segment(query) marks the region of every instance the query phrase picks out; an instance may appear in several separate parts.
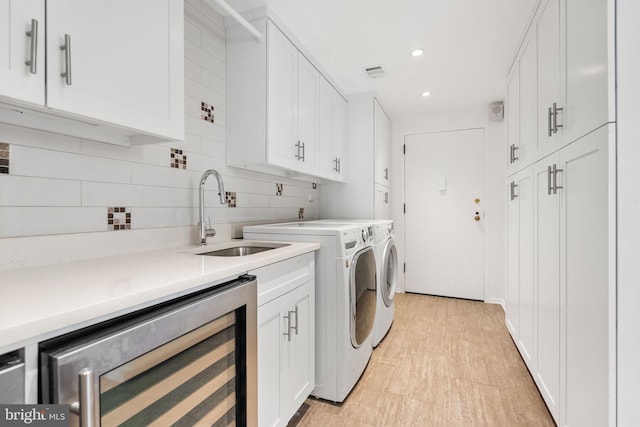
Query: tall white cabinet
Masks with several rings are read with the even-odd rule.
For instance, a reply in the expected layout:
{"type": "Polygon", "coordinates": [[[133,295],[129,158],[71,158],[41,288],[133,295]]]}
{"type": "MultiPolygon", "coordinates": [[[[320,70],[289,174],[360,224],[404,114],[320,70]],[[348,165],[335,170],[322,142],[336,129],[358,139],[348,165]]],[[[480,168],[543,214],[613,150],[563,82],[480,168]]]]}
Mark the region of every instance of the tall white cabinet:
{"type": "Polygon", "coordinates": [[[506,164],[507,242],[508,247],[506,313],[507,326],[550,411],[559,426],[592,426],[615,425],[616,362],[615,261],[615,132],[615,74],[612,47],[612,1],[542,0],[507,77],[507,160],[506,164]]]}
{"type": "Polygon", "coordinates": [[[348,184],[326,184],[321,187],[322,197],[321,216],[327,218],[361,218],[390,219],[391,193],[390,154],[391,121],[376,97],[371,94],[365,94],[350,97],[348,105],[349,128],[348,161],[348,184]]]}
{"type": "Polygon", "coordinates": [[[0,0],[0,19],[7,30],[0,35],[0,51],[9,53],[0,59],[0,102],[11,106],[0,106],[0,121],[124,145],[184,138],[184,7],[182,2],[166,0],[160,3],[148,0],[130,3],[122,0],[108,2],[60,0],[51,2],[28,0],[0,0]]]}

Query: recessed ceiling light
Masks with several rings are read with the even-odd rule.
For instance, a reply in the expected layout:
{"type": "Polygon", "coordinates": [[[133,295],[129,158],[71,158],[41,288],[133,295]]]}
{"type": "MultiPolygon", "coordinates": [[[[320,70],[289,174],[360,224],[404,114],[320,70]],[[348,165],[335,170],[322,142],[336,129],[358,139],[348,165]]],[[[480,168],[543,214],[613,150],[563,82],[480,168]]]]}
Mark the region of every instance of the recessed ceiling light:
{"type": "Polygon", "coordinates": [[[426,92],[422,92],[421,96],[424,97],[429,97],[431,94],[431,92],[425,91],[426,92]]]}
{"type": "Polygon", "coordinates": [[[411,51],[411,56],[416,57],[422,56],[424,53],[425,52],[424,49],[420,48],[418,48],[411,51]]]}

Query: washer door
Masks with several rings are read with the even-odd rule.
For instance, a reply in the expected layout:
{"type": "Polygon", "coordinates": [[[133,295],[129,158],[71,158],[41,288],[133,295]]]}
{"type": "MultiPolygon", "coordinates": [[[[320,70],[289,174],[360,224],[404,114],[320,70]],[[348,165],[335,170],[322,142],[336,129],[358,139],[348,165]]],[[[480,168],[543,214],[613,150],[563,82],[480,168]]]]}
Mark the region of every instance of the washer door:
{"type": "Polygon", "coordinates": [[[396,292],[398,273],[398,260],[396,247],[394,239],[391,236],[387,241],[384,249],[382,269],[381,272],[382,276],[381,281],[381,292],[382,298],[386,306],[390,307],[396,292]]]}
{"type": "Polygon", "coordinates": [[[376,267],[374,253],[370,246],[356,253],[351,263],[350,272],[350,328],[351,342],[354,348],[358,348],[370,335],[375,321],[376,301],[376,267]]]}

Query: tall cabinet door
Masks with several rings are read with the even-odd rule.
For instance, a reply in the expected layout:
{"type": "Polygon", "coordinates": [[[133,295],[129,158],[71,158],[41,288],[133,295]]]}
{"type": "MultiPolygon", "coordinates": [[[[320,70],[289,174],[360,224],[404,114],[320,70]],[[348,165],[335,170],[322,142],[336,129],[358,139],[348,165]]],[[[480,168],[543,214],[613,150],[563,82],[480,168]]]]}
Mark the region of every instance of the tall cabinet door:
{"type": "Polygon", "coordinates": [[[537,369],[532,372],[544,399],[555,420],[559,420],[560,396],[560,262],[559,256],[560,248],[560,190],[555,188],[556,176],[560,167],[558,154],[555,153],[534,164],[534,185],[535,191],[534,210],[534,286],[537,291],[535,310],[537,337],[537,369]]]}
{"type": "Polygon", "coordinates": [[[268,162],[278,166],[294,169],[298,168],[298,161],[296,155],[301,152],[297,146],[297,80],[298,50],[272,22],[268,20],[267,27],[268,34],[267,61],[268,75],[267,100],[268,104],[267,135],[267,150],[268,162]]]}
{"type": "Polygon", "coordinates": [[[375,174],[374,178],[375,182],[386,186],[390,186],[390,140],[391,124],[388,117],[377,100],[378,99],[374,99],[374,134],[375,174]]]}
{"type": "Polygon", "coordinates": [[[0,57],[0,95],[26,102],[39,105],[45,105],[45,15],[44,2],[40,0],[0,0],[0,52],[4,53],[0,57]],[[37,26],[36,34],[26,35],[32,32],[32,25],[37,26]],[[35,61],[34,65],[27,65],[26,61],[35,61]]]}
{"type": "Polygon", "coordinates": [[[538,128],[537,134],[538,138],[537,146],[538,154],[545,155],[556,149],[562,128],[555,128],[554,123],[560,126],[563,116],[558,108],[563,108],[565,102],[561,98],[561,84],[560,15],[560,0],[544,0],[541,5],[542,11],[536,23],[537,48],[538,54],[537,61],[537,88],[538,104],[537,108],[538,128]]]}
{"type": "Polygon", "coordinates": [[[57,0],[47,2],[47,105],[53,109],[144,130],[161,131],[161,134],[184,138],[183,126],[184,118],[184,91],[182,79],[174,79],[184,74],[183,3],[169,0],[158,1],[148,0],[141,1],[113,0],[107,2],[96,0],[57,0]]]}
{"type": "Polygon", "coordinates": [[[508,148],[507,151],[507,169],[509,173],[515,172],[517,170],[515,165],[516,161],[517,149],[520,145],[519,138],[519,129],[520,107],[519,94],[520,88],[519,77],[520,73],[519,68],[519,60],[517,60],[514,65],[508,77],[507,83],[506,106],[506,119],[508,148]]]}
{"type": "Polygon", "coordinates": [[[562,340],[566,345],[564,386],[566,394],[564,426],[600,426],[609,425],[609,402],[610,396],[609,377],[612,372],[609,359],[610,341],[610,325],[614,322],[610,317],[611,296],[608,271],[609,255],[609,201],[608,145],[610,138],[614,138],[612,126],[604,126],[562,149],[560,153],[560,170],[558,184],[561,188],[560,255],[560,281],[563,312],[562,340]]]}

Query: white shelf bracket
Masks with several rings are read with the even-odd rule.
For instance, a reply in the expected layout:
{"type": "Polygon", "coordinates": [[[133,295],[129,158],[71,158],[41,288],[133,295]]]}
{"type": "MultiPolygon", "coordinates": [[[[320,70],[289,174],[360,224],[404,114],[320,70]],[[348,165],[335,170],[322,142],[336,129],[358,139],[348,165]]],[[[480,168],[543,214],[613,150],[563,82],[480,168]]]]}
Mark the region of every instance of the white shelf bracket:
{"type": "Polygon", "coordinates": [[[205,0],[205,2],[211,5],[214,2],[227,12],[231,16],[241,25],[254,36],[255,36],[258,42],[264,39],[264,36],[248,21],[233,8],[224,0],[205,0]]]}

